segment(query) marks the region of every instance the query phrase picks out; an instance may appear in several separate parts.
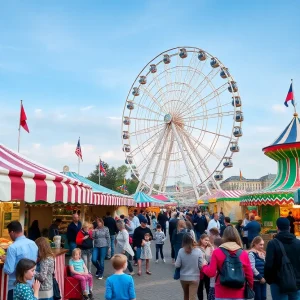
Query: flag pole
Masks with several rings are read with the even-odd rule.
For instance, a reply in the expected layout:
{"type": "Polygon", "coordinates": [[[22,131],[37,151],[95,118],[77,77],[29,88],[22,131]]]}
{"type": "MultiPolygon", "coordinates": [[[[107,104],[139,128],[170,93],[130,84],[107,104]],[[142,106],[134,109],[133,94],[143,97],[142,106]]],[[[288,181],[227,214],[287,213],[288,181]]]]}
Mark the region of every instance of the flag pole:
{"type": "Polygon", "coordinates": [[[21,116],[22,102],[22,100],[20,100],[20,112],[19,125],[18,132],[19,130],[18,135],[18,154],[20,151],[20,139],[21,135],[20,137],[21,131],[21,118],[20,120],[21,116]]]}
{"type": "Polygon", "coordinates": [[[78,157],[78,175],[80,175],[80,157],[78,157]]]}
{"type": "Polygon", "coordinates": [[[99,179],[99,184],[100,186],[101,178],[101,168],[100,170],[101,163],[101,159],[99,156],[99,168],[98,166],[99,175],[98,173],[99,179]]]}
{"type": "Polygon", "coordinates": [[[296,110],[296,106],[295,95],[293,83],[293,79],[291,79],[291,81],[293,92],[293,99],[294,97],[293,102],[294,100],[294,106],[293,104],[294,108],[294,113],[297,114],[296,110]]]}

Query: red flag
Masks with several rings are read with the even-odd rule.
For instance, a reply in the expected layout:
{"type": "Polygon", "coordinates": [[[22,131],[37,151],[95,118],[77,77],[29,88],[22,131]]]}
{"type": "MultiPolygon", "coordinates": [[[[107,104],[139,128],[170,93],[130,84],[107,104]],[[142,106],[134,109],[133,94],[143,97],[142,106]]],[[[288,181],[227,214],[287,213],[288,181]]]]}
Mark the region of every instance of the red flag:
{"type": "Polygon", "coordinates": [[[20,126],[22,126],[26,132],[27,131],[29,134],[29,130],[26,120],[27,122],[27,117],[24,109],[23,104],[21,104],[20,119],[20,126]]]}

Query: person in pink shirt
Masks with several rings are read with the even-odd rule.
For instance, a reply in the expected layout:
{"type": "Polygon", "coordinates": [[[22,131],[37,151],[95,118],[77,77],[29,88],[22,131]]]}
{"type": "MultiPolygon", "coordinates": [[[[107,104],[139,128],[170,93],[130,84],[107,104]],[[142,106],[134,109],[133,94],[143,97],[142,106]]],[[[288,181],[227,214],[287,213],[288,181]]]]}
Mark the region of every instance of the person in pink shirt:
{"type": "Polygon", "coordinates": [[[224,262],[226,258],[226,256],[221,248],[225,249],[231,254],[236,254],[238,250],[242,249],[242,251],[239,257],[242,264],[243,270],[245,275],[245,279],[248,283],[250,288],[253,289],[253,273],[250,262],[247,252],[243,250],[243,246],[238,231],[233,226],[229,226],[224,230],[223,239],[223,243],[218,248],[213,251],[210,263],[205,265],[205,261],[202,271],[209,277],[212,277],[216,276],[216,280],[215,287],[215,300],[226,299],[245,299],[245,286],[240,288],[234,288],[223,285],[221,285],[220,280],[220,274],[215,275],[218,270],[218,274],[222,268],[224,262]]]}

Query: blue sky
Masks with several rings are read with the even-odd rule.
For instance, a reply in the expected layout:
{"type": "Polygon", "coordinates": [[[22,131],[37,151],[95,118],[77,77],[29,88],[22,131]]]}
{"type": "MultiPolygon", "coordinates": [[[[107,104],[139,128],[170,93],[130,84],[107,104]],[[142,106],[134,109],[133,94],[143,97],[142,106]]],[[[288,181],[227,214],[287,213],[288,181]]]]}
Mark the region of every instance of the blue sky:
{"type": "Polygon", "coordinates": [[[121,120],[124,103],[130,86],[139,72],[154,56],[167,49],[183,45],[199,47],[215,55],[228,67],[238,83],[245,116],[244,135],[240,142],[241,152],[234,157],[234,168],[225,172],[225,176],[238,174],[240,168],[245,178],[256,177],[276,172],[276,164],[262,154],[261,148],[270,144],[281,132],[292,118],[293,108],[286,108],[283,104],[292,77],[296,96],[300,93],[299,57],[300,49],[300,1],[193,1],[11,1],[2,2],[0,16],[0,142],[13,149],[17,148],[19,100],[23,99],[31,133],[22,132],[21,150],[23,154],[59,170],[66,164],[75,171],[77,159],[74,152],[78,137],[81,136],[84,160],[81,168],[83,176],[92,171],[100,154],[110,165],[121,165],[124,160],[121,141],[121,120]]]}

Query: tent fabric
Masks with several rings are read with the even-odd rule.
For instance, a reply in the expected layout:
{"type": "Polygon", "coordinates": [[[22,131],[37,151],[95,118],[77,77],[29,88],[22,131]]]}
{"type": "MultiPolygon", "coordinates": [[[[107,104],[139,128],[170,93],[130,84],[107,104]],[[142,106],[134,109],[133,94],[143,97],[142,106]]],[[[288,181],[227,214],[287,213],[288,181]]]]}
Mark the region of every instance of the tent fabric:
{"type": "Polygon", "coordinates": [[[154,198],[142,192],[138,192],[134,195],[134,199],[136,203],[136,206],[142,208],[154,206],[164,206],[165,204],[165,202],[154,198]]]}
{"type": "Polygon", "coordinates": [[[8,148],[1,144],[0,145],[0,201],[24,201],[28,203],[33,203],[37,201],[45,201],[49,203],[54,203],[58,202],[67,203],[82,203],[93,204],[93,194],[91,186],[63,175],[56,171],[35,162],[8,148]]]}
{"type": "Polygon", "coordinates": [[[93,193],[93,203],[96,205],[120,206],[135,206],[134,201],[132,197],[125,195],[109,189],[98,184],[80,175],[75,172],[65,172],[64,174],[68,176],[69,177],[79,180],[84,183],[87,184],[92,187],[93,193]]]}
{"type": "Polygon", "coordinates": [[[158,200],[163,201],[165,202],[165,206],[176,206],[177,208],[178,203],[172,200],[171,200],[164,195],[160,194],[158,195],[152,195],[152,197],[158,200]]]}

